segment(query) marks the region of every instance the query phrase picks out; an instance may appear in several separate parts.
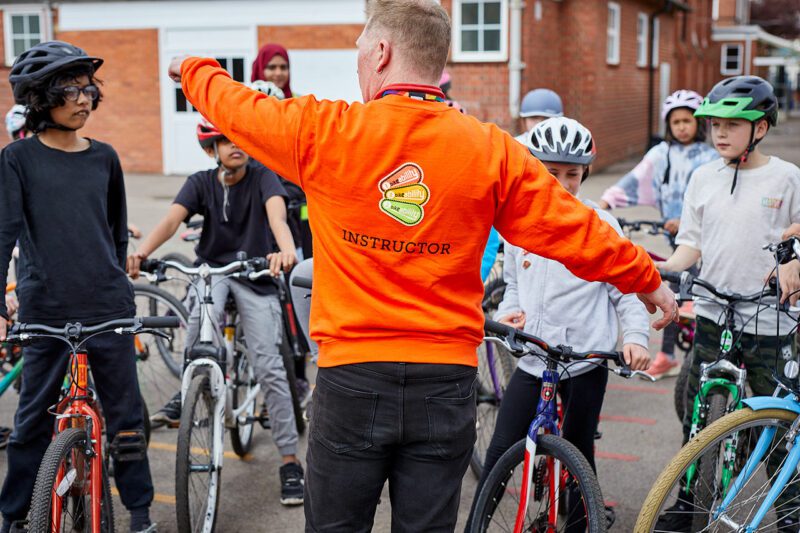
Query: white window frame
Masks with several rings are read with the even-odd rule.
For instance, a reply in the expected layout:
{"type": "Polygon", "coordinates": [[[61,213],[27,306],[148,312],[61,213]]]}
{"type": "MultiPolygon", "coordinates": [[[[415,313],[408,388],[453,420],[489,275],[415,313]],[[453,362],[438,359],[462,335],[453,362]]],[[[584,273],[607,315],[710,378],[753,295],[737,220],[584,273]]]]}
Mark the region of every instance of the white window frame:
{"type": "Polygon", "coordinates": [[[606,44],[607,48],[606,55],[606,63],[612,65],[620,65],[621,35],[621,7],[619,3],[615,2],[608,2],[607,13],[607,35],[606,44]],[[611,47],[607,46],[610,38],[613,43],[611,47]],[[614,22],[614,28],[612,29],[611,25],[612,19],[614,22]]]}
{"type": "MultiPolygon", "coordinates": [[[[462,29],[461,16],[461,9],[462,3],[466,0],[453,0],[452,7],[452,61],[457,62],[504,62],[508,60],[508,0],[473,0],[467,3],[490,1],[500,1],[500,51],[462,51],[461,46],[461,33],[462,29]]],[[[483,27],[479,25],[479,31],[483,27]]]]}
{"type": "Polygon", "coordinates": [[[42,4],[14,4],[12,5],[0,5],[0,7],[3,11],[3,24],[5,59],[5,66],[11,66],[16,58],[13,49],[13,43],[14,37],[12,23],[12,16],[19,15],[34,15],[39,16],[41,42],[52,40],[52,29],[50,26],[50,9],[42,4]]]}
{"type": "Polygon", "coordinates": [[[712,16],[711,14],[712,21],[717,21],[719,18],[719,0],[712,0],[712,16]]]}
{"type": "Polygon", "coordinates": [[[651,40],[652,46],[652,51],[651,64],[654,68],[659,65],[660,57],[659,58],[660,38],[660,22],[659,18],[654,18],[653,23],[653,35],[651,40]]]}
{"type": "Polygon", "coordinates": [[[637,16],[637,59],[636,63],[637,67],[647,67],[649,43],[649,16],[645,13],[639,12],[637,16]]]}
{"type": "Polygon", "coordinates": [[[744,59],[744,46],[740,44],[727,43],[722,45],[720,70],[721,74],[726,76],[735,75],[741,75],[743,71],[744,59]],[[738,49],[738,69],[727,69],[727,54],[728,50],[734,48],[738,49]]]}

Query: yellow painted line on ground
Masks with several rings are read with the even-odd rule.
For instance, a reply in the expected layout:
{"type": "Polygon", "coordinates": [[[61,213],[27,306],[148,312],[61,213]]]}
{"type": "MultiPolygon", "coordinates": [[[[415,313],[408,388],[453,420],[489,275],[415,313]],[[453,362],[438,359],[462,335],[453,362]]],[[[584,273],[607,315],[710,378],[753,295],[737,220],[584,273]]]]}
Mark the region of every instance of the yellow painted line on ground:
{"type": "MultiPolygon", "coordinates": [[[[154,441],[150,441],[149,445],[149,449],[152,449],[162,451],[176,452],[177,448],[174,444],[160,442],[154,441]]],[[[243,458],[239,456],[234,452],[230,451],[225,451],[223,454],[225,458],[234,459],[245,461],[248,461],[252,459],[252,454],[246,454],[243,458]]],[[[200,455],[204,455],[205,451],[198,448],[192,448],[191,450],[193,454],[200,455]]]]}
{"type": "MultiPolygon", "coordinates": [[[[164,494],[156,493],[154,495],[154,501],[161,503],[172,505],[176,505],[176,497],[164,494]]],[[[116,487],[112,487],[111,491],[113,495],[118,496],[120,495],[116,487]]]]}

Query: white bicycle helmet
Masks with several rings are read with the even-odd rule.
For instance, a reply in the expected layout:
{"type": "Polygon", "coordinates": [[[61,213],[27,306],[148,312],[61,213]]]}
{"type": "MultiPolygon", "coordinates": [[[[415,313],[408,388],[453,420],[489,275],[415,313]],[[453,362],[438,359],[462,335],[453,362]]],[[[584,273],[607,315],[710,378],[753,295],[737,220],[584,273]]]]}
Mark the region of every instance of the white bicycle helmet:
{"type": "Polygon", "coordinates": [[[703,97],[694,91],[682,89],[674,92],[666,98],[662,105],[661,112],[662,120],[666,120],[670,112],[679,108],[687,108],[696,111],[701,105],[703,101],[703,97]]]}
{"type": "Polygon", "coordinates": [[[10,109],[6,115],[5,120],[6,127],[8,134],[12,140],[16,140],[22,138],[25,129],[27,108],[22,105],[16,104],[10,109]]]}
{"type": "Polygon", "coordinates": [[[587,165],[591,164],[596,155],[595,145],[590,131],[576,120],[564,117],[553,117],[545,120],[536,125],[532,130],[529,141],[529,151],[542,162],[549,162],[587,165]]]}
{"type": "Polygon", "coordinates": [[[252,89],[260,92],[269,96],[273,96],[282,101],[285,97],[285,93],[276,85],[272,82],[261,80],[256,80],[247,85],[252,89]]]}

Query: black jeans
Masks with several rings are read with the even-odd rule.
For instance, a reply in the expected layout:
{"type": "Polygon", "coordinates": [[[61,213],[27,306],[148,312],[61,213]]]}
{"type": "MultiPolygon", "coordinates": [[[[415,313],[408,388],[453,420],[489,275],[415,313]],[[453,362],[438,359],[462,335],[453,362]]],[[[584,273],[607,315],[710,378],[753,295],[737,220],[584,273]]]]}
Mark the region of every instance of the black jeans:
{"type": "MultiPolygon", "coordinates": [[[[595,471],[594,452],[594,438],[598,425],[608,379],[608,371],[605,367],[593,369],[585,373],[559,382],[559,392],[563,415],[562,436],[578,448],[595,471]]],[[[479,493],[491,469],[499,459],[501,455],[517,442],[525,437],[528,429],[536,414],[536,409],[541,387],[541,379],[518,369],[514,373],[504,394],[496,422],[495,431],[486,454],[483,472],[476,495],[479,493]]]]}
{"type": "MultiPolygon", "coordinates": [[[[7,448],[8,469],[0,497],[0,510],[6,522],[25,519],[30,505],[34,484],[41,460],[52,439],[54,427],[54,416],[48,413],[48,408],[56,403],[67,371],[69,352],[65,343],[52,339],[38,339],[24,349],[24,362],[19,403],[14,422],[15,426],[7,448]]],[[[88,342],[89,361],[94,387],[100,399],[106,424],[106,439],[110,444],[118,430],[143,429],[143,410],[138,386],[133,337],[108,333],[96,337],[88,342]]],[[[115,480],[123,503],[127,509],[149,507],[154,492],[147,458],[140,461],[114,463],[115,480]]]]}
{"type": "Polygon", "coordinates": [[[306,532],[341,532],[354,533],[371,531],[375,512],[385,481],[389,482],[393,532],[452,532],[456,524],[462,478],[468,466],[476,435],[475,368],[457,365],[386,363],[366,363],[319,369],[313,398],[305,484],[306,532]]]}

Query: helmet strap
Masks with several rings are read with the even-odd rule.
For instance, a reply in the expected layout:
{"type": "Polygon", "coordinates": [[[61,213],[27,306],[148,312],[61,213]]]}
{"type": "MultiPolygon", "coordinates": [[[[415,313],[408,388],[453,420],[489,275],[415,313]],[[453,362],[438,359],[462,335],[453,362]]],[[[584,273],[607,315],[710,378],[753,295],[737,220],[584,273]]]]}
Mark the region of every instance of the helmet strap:
{"type": "Polygon", "coordinates": [[[736,158],[729,161],[728,164],[735,164],[735,170],[730,194],[733,194],[735,187],[737,183],[738,173],[741,163],[746,162],[750,154],[761,140],[762,139],[755,139],[755,122],[751,122],[751,132],[748,146],[742,154],[736,158]]]}
{"type": "Polygon", "coordinates": [[[225,166],[221,161],[219,154],[216,139],[213,144],[215,160],[220,170],[222,170],[223,178],[227,178],[233,176],[234,171],[225,166]]]}

